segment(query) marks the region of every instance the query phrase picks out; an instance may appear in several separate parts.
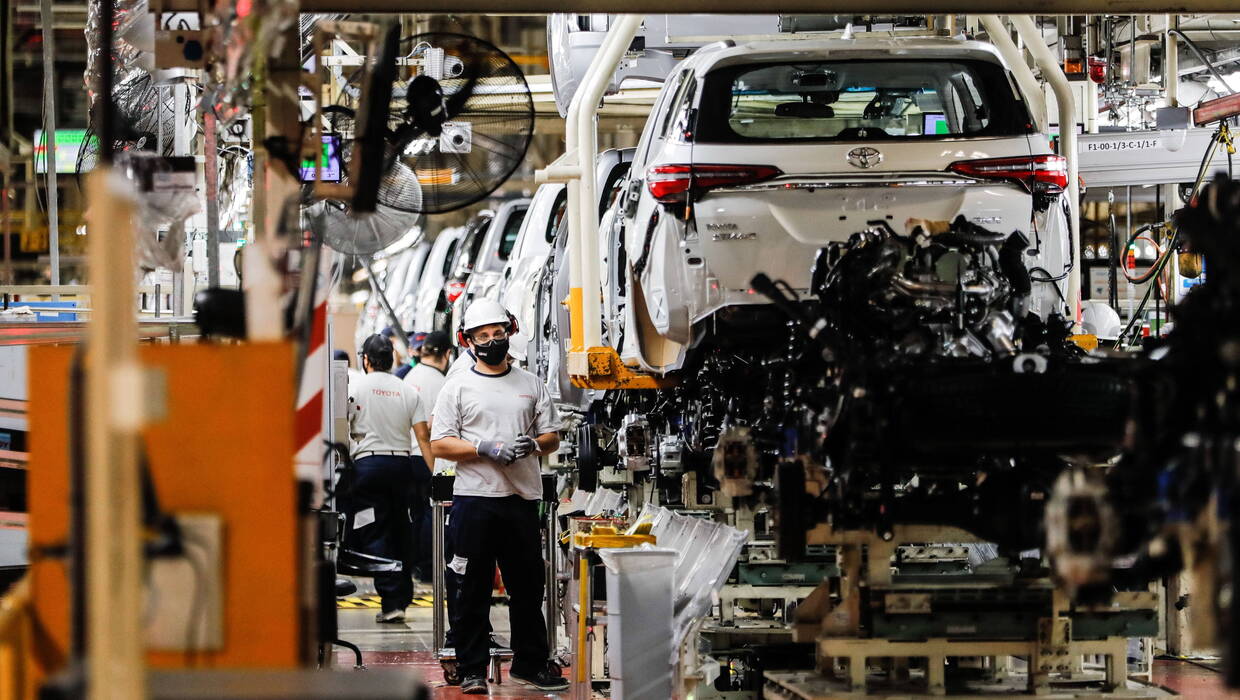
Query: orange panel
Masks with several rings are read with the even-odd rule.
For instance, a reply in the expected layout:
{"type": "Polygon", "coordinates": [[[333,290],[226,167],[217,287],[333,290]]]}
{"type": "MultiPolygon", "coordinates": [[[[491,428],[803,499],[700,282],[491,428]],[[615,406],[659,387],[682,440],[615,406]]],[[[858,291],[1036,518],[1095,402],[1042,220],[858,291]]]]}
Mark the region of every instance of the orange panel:
{"type": "MultiPolygon", "coordinates": [[[[225,536],[224,649],[192,656],[193,664],[224,668],[297,666],[299,661],[298,536],[293,459],[293,353],[287,344],[251,344],[247,345],[149,345],[141,347],[142,362],[165,371],[168,403],[167,416],[144,432],[153,479],[163,509],[173,512],[209,512],[222,516],[225,536]]],[[[30,542],[34,548],[65,543],[68,529],[68,425],[69,370],[72,347],[36,347],[29,354],[30,401],[28,414],[31,428],[29,474],[30,542]]],[[[63,666],[69,636],[66,569],[60,560],[42,560],[32,566],[36,614],[37,666],[47,673],[63,666]]],[[[182,653],[150,653],[151,664],[165,668],[186,665],[182,653]]]]}

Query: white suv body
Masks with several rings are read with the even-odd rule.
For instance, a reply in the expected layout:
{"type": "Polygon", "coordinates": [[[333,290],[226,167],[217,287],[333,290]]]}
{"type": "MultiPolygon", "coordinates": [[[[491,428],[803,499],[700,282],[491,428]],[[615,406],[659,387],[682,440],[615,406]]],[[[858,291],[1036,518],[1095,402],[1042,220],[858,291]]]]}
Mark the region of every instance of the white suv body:
{"type": "Polygon", "coordinates": [[[447,279],[457,246],[465,233],[465,227],[455,227],[442,230],[435,239],[425,262],[416,293],[412,329],[406,329],[412,332],[429,332],[448,328],[450,318],[445,312],[449,310],[444,295],[444,285],[447,279]]]}
{"type": "MultiPolygon", "coordinates": [[[[1026,261],[1040,281],[1060,277],[1071,264],[1069,225],[1061,191],[1067,183],[1063,159],[1053,154],[1047,135],[1038,132],[1026,101],[996,50],[989,44],[946,39],[860,39],[790,40],[708,46],[682,62],[666,81],[639,142],[612,239],[624,248],[608,257],[621,263],[628,281],[625,307],[614,310],[625,329],[621,354],[625,361],[657,373],[678,370],[705,323],[724,308],[768,303],[748,286],[756,271],[787,282],[799,292],[807,292],[816,254],[829,242],[842,241],[880,219],[900,230],[911,220],[950,221],[959,216],[997,232],[1023,231],[1031,241],[1026,261]]],[[[1061,293],[1047,282],[1036,285],[1031,309],[1043,315],[1055,308],[1061,293]]]]}

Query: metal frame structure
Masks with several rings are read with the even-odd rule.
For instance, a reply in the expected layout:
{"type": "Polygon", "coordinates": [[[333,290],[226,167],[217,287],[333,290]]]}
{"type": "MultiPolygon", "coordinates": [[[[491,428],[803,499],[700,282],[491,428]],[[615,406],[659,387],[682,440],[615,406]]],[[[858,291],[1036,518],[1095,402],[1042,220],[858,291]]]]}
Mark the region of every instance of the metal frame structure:
{"type": "MultiPolygon", "coordinates": [[[[567,182],[568,192],[570,287],[568,306],[570,313],[570,337],[567,372],[575,385],[599,389],[657,388],[663,382],[658,378],[633,372],[621,362],[614,348],[602,346],[601,279],[601,258],[598,248],[599,215],[596,206],[595,179],[592,166],[598,154],[597,113],[606,89],[641,25],[645,15],[627,13],[612,25],[571,101],[566,119],[566,154],[537,174],[537,180],[567,182]]],[[[1072,187],[1079,181],[1076,125],[1076,100],[1064,71],[1043,39],[1030,15],[1013,15],[1008,17],[1056,96],[1060,132],[1060,152],[1067,159],[1067,178],[1072,187]]],[[[980,19],[1029,98],[1039,127],[1045,128],[1049,121],[1041,88],[998,15],[984,15],[980,19]]],[[[1080,313],[1081,265],[1074,265],[1069,275],[1066,299],[1071,314],[1080,313]]],[[[1080,250],[1079,202],[1069,195],[1071,243],[1073,250],[1080,250]]]]}
{"type": "MultiPolygon", "coordinates": [[[[143,698],[147,691],[140,627],[142,558],[138,511],[139,491],[135,438],[142,419],[141,363],[136,356],[137,323],[132,307],[133,235],[128,201],[112,179],[108,153],[89,181],[92,210],[89,258],[93,308],[89,335],[87,399],[88,552],[86,587],[89,593],[90,697],[143,698]]],[[[280,336],[279,278],[270,262],[278,242],[286,202],[294,201],[301,185],[261,147],[255,149],[255,195],[253,211],[257,232],[252,254],[245,256],[249,336],[256,341],[280,336]]],[[[598,342],[598,269],[581,263],[597,258],[597,239],[582,233],[598,227],[592,206],[581,206],[581,198],[592,195],[593,179],[580,169],[560,173],[577,181],[571,200],[577,203],[573,216],[575,312],[572,347],[582,352],[572,365],[578,372],[593,373],[585,351],[598,342]]],[[[400,0],[301,0],[301,12],[408,13],[484,13],[609,12],[616,4],[597,0],[424,0],[413,4],[400,0]]],[[[938,12],[975,14],[1011,11],[1041,14],[1225,13],[1235,10],[1235,0],[1040,0],[1000,3],[989,0],[944,0],[935,7],[938,12]]],[[[298,132],[297,90],[301,68],[294,26],[280,56],[267,60],[256,77],[261,87],[253,105],[254,142],[261,145],[267,136],[298,132]]],[[[598,98],[642,19],[636,13],[617,23],[597,62],[568,127],[577,163],[592,163],[597,146],[596,115],[598,98]]],[[[825,10],[817,0],[782,0],[775,6],[757,5],[747,0],[715,0],[678,6],[680,12],[739,13],[771,12],[812,13],[825,10]]],[[[838,0],[828,8],[834,13],[925,13],[925,2],[889,0],[875,7],[873,0],[838,0]]],[[[1013,21],[1058,94],[1062,76],[1028,16],[1013,21]]],[[[666,4],[655,0],[630,0],[625,9],[637,13],[667,11],[666,4]]],[[[167,11],[199,11],[200,0],[171,0],[164,5],[167,11]]],[[[110,110],[101,110],[100,131],[106,143],[112,134],[110,110]]],[[[111,71],[103,71],[101,93],[111,95],[111,71]]],[[[1064,129],[1065,151],[1075,147],[1074,129],[1064,129]]],[[[623,372],[603,356],[597,367],[623,372]]],[[[104,23],[103,42],[111,44],[111,23],[104,23]]],[[[1070,177],[1075,180],[1075,158],[1070,158],[1070,177]]],[[[111,12],[112,2],[102,0],[105,15],[111,12]]],[[[1072,100],[1060,98],[1061,112],[1072,100]]]]}

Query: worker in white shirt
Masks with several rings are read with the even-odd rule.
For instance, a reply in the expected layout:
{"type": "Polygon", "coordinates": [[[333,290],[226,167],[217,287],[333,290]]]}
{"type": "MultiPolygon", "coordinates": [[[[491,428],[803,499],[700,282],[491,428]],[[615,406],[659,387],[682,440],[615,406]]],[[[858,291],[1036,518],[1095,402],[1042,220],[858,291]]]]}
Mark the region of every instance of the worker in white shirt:
{"type": "MultiPolygon", "coordinates": [[[[414,540],[416,547],[414,570],[419,580],[428,581],[433,573],[431,567],[431,543],[430,476],[432,472],[440,473],[452,467],[452,463],[438,458],[433,465],[428,465],[424,460],[418,445],[414,445],[414,457],[415,473],[419,475],[411,499],[411,517],[414,527],[414,540]]],[[[418,393],[423,405],[429,413],[433,408],[438,394],[447,380],[446,376],[452,345],[449,335],[442,330],[427,334],[422,332],[419,362],[406,373],[402,381],[418,393]]]]}
{"type": "Polygon", "coordinates": [[[542,553],[539,508],[543,490],[538,457],[558,449],[560,420],[543,384],[535,375],[509,364],[509,336],[518,332],[515,318],[495,301],[480,298],[467,307],[458,334],[461,346],[470,348],[476,358],[475,366],[450,378],[436,400],[431,440],[437,456],[457,462],[450,527],[456,548],[449,568],[463,576],[455,634],[455,648],[464,694],[487,694],[485,671],[489,658],[487,629],[494,570],[498,564],[508,594],[513,662],[509,675],[515,683],[543,690],[562,690],[568,685],[552,664],[542,608],[545,564],[542,553]]]}
{"type": "MultiPolygon", "coordinates": [[[[476,359],[465,351],[460,356],[469,362],[463,364],[459,358],[454,364],[451,359],[452,342],[447,332],[438,331],[425,335],[422,361],[403,380],[418,389],[426,405],[432,410],[439,393],[453,371],[450,367],[463,367],[466,372],[476,363],[476,359]]],[[[459,611],[458,605],[461,576],[450,569],[445,569],[445,584],[448,601],[448,626],[445,637],[445,647],[455,648],[455,627],[459,611]]],[[[415,569],[425,575],[432,574],[430,555],[432,544],[432,515],[428,507],[419,528],[416,516],[414,521],[419,554],[415,569]]],[[[444,548],[445,562],[451,560],[456,549],[450,529],[445,533],[444,548]]],[[[433,472],[438,474],[451,472],[455,466],[453,462],[440,458],[436,458],[433,472]]],[[[451,504],[446,507],[446,523],[451,521],[451,504]]],[[[491,630],[488,620],[487,632],[490,637],[491,630]]],[[[491,646],[497,645],[493,640],[491,646]]]]}
{"type": "Polygon", "coordinates": [[[350,530],[345,539],[353,549],[372,555],[402,561],[402,571],[375,575],[375,586],[382,599],[382,608],[375,618],[380,623],[403,622],[405,609],[413,599],[412,571],[414,544],[409,505],[415,481],[430,478],[425,463],[415,466],[412,459],[411,431],[423,456],[433,457],[426,411],[418,392],[391,374],[395,354],[391,341],[378,334],[367,337],[360,355],[365,375],[349,386],[349,420],[352,458],[356,469],[353,484],[347,495],[350,517],[350,530]]]}
{"type": "Polygon", "coordinates": [[[457,357],[451,364],[447,372],[447,377],[451,378],[462,372],[467,372],[476,366],[477,358],[468,348],[462,348],[462,352],[457,357]]]}

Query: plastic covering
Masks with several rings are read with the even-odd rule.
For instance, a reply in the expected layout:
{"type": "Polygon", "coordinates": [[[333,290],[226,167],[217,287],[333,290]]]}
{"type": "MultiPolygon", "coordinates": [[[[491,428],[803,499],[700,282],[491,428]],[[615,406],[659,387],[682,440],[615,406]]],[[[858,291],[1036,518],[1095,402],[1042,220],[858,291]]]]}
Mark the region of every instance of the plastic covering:
{"type": "Polygon", "coordinates": [[[608,668],[612,680],[611,697],[616,700],[661,700],[672,697],[672,677],[675,648],[672,644],[673,602],[677,553],[670,549],[644,545],[633,549],[601,549],[598,554],[606,568],[607,605],[608,609],[607,642],[608,668]]]}
{"type": "Polygon", "coordinates": [[[213,19],[207,23],[210,33],[208,37],[208,69],[213,89],[207,97],[207,104],[215,113],[222,127],[227,127],[249,112],[251,97],[254,91],[255,63],[263,55],[277,55],[282,51],[285,31],[298,21],[299,7],[297,0],[254,0],[250,2],[236,2],[232,0],[215,0],[210,13],[213,19]]]}
{"type": "Polygon", "coordinates": [[[609,489],[601,489],[591,492],[578,489],[573,494],[565,512],[581,512],[590,517],[618,515],[628,510],[624,502],[620,492],[609,489]]]}
{"type": "Polygon", "coordinates": [[[130,151],[117,155],[116,166],[123,171],[139,186],[140,194],[136,199],[134,224],[138,249],[137,254],[139,267],[145,270],[164,268],[175,271],[180,270],[184,262],[185,221],[202,210],[202,202],[195,188],[195,174],[191,172],[179,176],[171,172],[166,160],[154,153],[130,151]]]}
{"type": "Polygon", "coordinates": [[[677,554],[674,606],[674,627],[676,646],[681,642],[697,620],[709,613],[722,587],[733,569],[749,533],[718,522],[678,514],[663,507],[646,504],[639,516],[637,523],[649,522],[658,547],[675,550],[677,554]]]}
{"type": "Polygon", "coordinates": [[[99,3],[92,2],[87,4],[87,20],[85,30],[87,46],[87,68],[84,76],[89,102],[92,107],[98,96],[96,89],[104,61],[112,62],[115,81],[114,85],[119,86],[137,74],[144,74],[152,68],[154,45],[154,19],[150,14],[147,0],[114,0],[114,47],[110,61],[100,43],[102,18],[99,3]]]}

